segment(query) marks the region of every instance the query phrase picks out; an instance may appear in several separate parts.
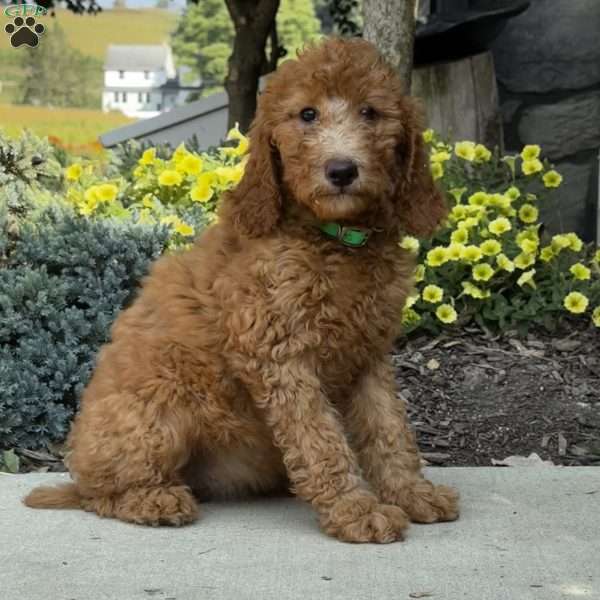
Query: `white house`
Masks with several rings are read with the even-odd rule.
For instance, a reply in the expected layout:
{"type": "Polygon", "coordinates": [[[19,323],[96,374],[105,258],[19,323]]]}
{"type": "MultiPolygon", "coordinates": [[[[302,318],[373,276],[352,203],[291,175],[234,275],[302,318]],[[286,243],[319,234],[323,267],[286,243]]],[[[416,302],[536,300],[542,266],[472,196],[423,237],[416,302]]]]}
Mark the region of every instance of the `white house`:
{"type": "Polygon", "coordinates": [[[131,117],[138,118],[153,117],[183,103],[191,90],[199,90],[199,86],[180,86],[180,78],[174,63],[171,48],[165,44],[160,45],[109,45],[104,66],[104,88],[102,96],[102,111],[118,110],[131,117]]]}

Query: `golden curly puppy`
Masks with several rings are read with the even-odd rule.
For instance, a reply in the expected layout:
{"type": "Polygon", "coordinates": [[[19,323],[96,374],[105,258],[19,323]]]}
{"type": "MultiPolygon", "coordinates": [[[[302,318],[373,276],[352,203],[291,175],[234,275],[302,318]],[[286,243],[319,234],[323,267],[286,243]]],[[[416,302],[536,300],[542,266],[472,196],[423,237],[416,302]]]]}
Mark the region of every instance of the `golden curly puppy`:
{"type": "Polygon", "coordinates": [[[24,500],[29,507],[82,508],[104,516],[147,525],[182,525],[198,518],[198,500],[288,490],[314,505],[324,531],[346,542],[386,542],[400,539],[409,521],[430,522],[457,518],[457,493],[424,480],[414,436],[409,430],[404,406],[396,397],[394,371],[387,356],[398,333],[401,311],[410,288],[413,257],[397,244],[402,233],[429,236],[445,214],[445,205],[432,180],[422,142],[421,123],[413,102],[402,94],[401,82],[367,41],[331,39],[302,53],[299,59],[287,61],[270,77],[251,130],[250,157],[241,183],[223,198],[218,223],[207,229],[189,251],[157,260],[136,301],[119,316],[112,329],[112,341],[103,348],[70,435],[68,465],[74,482],[61,487],[36,489],[24,500]]]}

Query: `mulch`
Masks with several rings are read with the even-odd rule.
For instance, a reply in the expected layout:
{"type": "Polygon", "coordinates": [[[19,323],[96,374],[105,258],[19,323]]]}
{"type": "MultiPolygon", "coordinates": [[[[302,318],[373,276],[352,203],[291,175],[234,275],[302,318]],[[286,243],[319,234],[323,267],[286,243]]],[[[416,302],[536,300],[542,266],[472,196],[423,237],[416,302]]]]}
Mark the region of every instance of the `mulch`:
{"type": "Polygon", "coordinates": [[[524,338],[510,335],[496,336],[478,329],[468,329],[438,337],[423,336],[399,340],[393,358],[397,370],[400,393],[407,402],[410,419],[417,433],[420,447],[429,464],[449,466],[489,466],[508,457],[526,457],[533,453],[557,465],[600,465],[600,330],[575,324],[559,333],[534,332],[524,338]]]}
{"type": "MultiPolygon", "coordinates": [[[[427,463],[440,466],[490,466],[509,457],[526,457],[533,453],[558,466],[600,465],[600,330],[574,324],[567,330],[551,334],[538,330],[524,338],[506,334],[499,337],[472,327],[436,337],[422,335],[399,339],[392,358],[396,367],[400,393],[406,401],[411,422],[417,433],[420,447],[427,463]]],[[[22,471],[64,471],[62,460],[63,448],[56,446],[46,453],[18,448],[22,471]]]]}

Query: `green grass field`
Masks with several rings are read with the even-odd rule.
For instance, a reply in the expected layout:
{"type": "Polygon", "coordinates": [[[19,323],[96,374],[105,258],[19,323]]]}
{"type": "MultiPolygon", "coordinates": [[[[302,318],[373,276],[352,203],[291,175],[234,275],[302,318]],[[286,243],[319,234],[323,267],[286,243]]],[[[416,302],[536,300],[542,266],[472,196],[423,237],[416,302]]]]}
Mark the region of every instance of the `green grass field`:
{"type": "Polygon", "coordinates": [[[0,127],[10,136],[17,136],[26,128],[40,136],[53,136],[59,138],[64,145],[73,146],[90,144],[96,141],[99,135],[109,130],[133,121],[120,113],[104,113],[100,111],[73,108],[51,109],[45,107],[23,106],[0,104],[0,127]]]}

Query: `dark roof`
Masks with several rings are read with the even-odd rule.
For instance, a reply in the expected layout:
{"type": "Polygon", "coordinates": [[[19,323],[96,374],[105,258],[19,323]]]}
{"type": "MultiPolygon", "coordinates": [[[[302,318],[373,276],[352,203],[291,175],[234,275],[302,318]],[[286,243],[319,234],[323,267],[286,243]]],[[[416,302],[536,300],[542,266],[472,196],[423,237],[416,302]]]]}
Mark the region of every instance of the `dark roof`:
{"type": "Polygon", "coordinates": [[[99,137],[101,143],[106,147],[111,147],[127,140],[147,136],[153,133],[216,111],[228,106],[228,98],[226,92],[221,92],[184,105],[174,108],[155,117],[140,120],[134,123],[115,129],[104,134],[99,137]]]}

